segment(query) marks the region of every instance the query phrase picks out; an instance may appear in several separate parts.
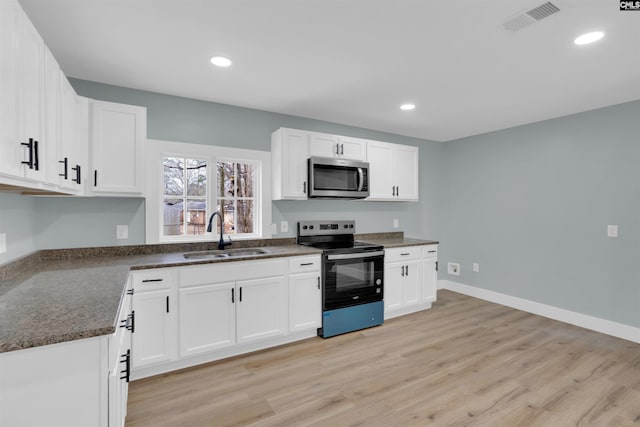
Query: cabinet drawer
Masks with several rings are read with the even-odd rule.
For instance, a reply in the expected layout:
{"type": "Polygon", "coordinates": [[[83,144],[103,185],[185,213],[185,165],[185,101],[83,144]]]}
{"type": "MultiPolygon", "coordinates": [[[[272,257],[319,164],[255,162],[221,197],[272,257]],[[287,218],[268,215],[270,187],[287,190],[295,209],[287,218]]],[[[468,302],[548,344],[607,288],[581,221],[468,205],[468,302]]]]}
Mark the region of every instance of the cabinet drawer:
{"type": "Polygon", "coordinates": [[[391,262],[402,261],[412,259],[419,259],[422,255],[422,246],[410,246],[408,247],[395,248],[389,249],[385,249],[385,262],[391,262]]]}
{"type": "Polygon", "coordinates": [[[314,255],[312,256],[308,256],[294,257],[289,259],[289,274],[298,273],[310,271],[319,271],[320,269],[321,260],[320,255],[314,255]]]}
{"type": "Polygon", "coordinates": [[[171,269],[151,269],[132,272],[132,283],[135,293],[155,290],[166,289],[170,288],[175,281],[178,272],[171,269]]]}
{"type": "Polygon", "coordinates": [[[439,245],[436,244],[432,245],[427,245],[422,247],[423,252],[422,254],[423,258],[437,258],[438,250],[438,246],[439,245]]]}

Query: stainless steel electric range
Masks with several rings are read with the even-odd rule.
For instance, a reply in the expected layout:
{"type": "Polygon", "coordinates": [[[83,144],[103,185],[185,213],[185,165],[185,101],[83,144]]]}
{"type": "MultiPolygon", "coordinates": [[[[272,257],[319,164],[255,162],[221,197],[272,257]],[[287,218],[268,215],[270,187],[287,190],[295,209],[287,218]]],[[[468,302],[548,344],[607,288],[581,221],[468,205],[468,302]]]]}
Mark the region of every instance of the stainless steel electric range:
{"type": "Polygon", "coordinates": [[[384,247],[354,240],[355,228],[355,221],[304,221],[298,223],[297,240],[299,244],[322,249],[322,327],[318,329],[318,335],[325,338],[382,324],[384,312],[383,298],[384,292],[384,247]]]}

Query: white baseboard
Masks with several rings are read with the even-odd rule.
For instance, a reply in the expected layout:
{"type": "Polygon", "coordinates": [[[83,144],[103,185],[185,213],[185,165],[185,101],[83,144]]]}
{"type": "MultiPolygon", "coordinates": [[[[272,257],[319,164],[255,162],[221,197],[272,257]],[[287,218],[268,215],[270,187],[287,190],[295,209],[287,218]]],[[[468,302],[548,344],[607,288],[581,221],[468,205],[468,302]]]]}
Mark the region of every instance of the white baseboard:
{"type": "Polygon", "coordinates": [[[609,335],[631,341],[636,343],[640,343],[640,328],[635,327],[599,318],[528,300],[447,280],[438,280],[438,289],[445,289],[517,309],[552,319],[609,335]]]}

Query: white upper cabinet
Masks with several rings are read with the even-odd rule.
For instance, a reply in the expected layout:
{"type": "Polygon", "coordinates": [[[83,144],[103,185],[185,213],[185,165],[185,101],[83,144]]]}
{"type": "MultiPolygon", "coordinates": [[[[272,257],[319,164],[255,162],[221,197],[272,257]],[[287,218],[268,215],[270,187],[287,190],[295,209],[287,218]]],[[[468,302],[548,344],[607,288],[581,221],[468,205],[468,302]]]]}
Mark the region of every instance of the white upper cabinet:
{"type": "Polygon", "coordinates": [[[272,134],[272,142],[271,146],[272,156],[272,200],[298,200],[307,199],[307,161],[310,155],[309,148],[309,132],[292,129],[282,128],[272,134]]]}
{"type": "Polygon", "coordinates": [[[314,156],[332,158],[340,158],[363,161],[366,161],[366,140],[361,139],[321,133],[312,132],[310,135],[310,155],[314,156]]]}
{"type": "Polygon", "coordinates": [[[367,141],[367,160],[370,166],[369,175],[369,181],[370,196],[365,200],[417,201],[419,192],[419,152],[418,147],[375,141],[367,141]]]}
{"type": "Polygon", "coordinates": [[[59,163],[59,159],[61,128],[62,88],[62,80],[65,78],[57,62],[48,48],[45,48],[45,78],[44,87],[45,91],[44,106],[44,140],[47,144],[43,148],[47,160],[46,175],[46,181],[52,184],[59,185],[63,184],[64,180],[64,162],[59,163]]]}
{"type": "Polygon", "coordinates": [[[104,193],[108,195],[115,195],[132,196],[141,195],[143,190],[142,181],[142,150],[143,142],[146,137],[146,108],[142,107],[99,101],[92,101],[92,125],[91,156],[91,173],[92,177],[91,188],[93,193],[104,193]]]}
{"type": "Polygon", "coordinates": [[[44,43],[16,0],[1,0],[0,5],[0,157],[0,174],[23,179],[26,183],[45,180],[45,162],[43,145],[44,121],[44,43]]]}

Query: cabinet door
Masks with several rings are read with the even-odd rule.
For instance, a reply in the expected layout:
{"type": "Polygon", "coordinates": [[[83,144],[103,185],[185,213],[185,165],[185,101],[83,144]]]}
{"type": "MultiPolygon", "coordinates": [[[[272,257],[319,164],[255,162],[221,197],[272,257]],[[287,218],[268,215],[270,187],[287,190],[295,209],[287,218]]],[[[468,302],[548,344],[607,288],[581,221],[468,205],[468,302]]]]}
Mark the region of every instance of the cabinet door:
{"type": "Polygon", "coordinates": [[[97,193],[104,192],[124,195],[131,194],[140,194],[142,190],[142,147],[143,141],[146,136],[146,108],[107,102],[93,101],[92,106],[92,126],[91,157],[93,180],[93,191],[97,193]]]}
{"type": "Polygon", "coordinates": [[[411,260],[404,262],[403,292],[402,301],[402,306],[405,307],[422,304],[422,295],[421,264],[419,260],[411,260]]]}
{"type": "Polygon", "coordinates": [[[60,185],[64,179],[64,164],[59,162],[59,156],[61,124],[62,91],[61,84],[64,77],[55,59],[49,49],[45,47],[45,74],[44,121],[45,125],[42,150],[47,160],[46,175],[46,181],[51,184],[60,185]]]}
{"type": "Polygon", "coordinates": [[[367,160],[370,166],[369,173],[369,187],[370,195],[367,199],[376,200],[394,200],[394,189],[395,181],[392,168],[394,155],[393,145],[388,143],[373,141],[368,141],[367,146],[367,160]]]}
{"type": "Polygon", "coordinates": [[[19,95],[20,80],[18,46],[20,8],[16,0],[1,0],[0,5],[0,174],[18,177],[23,176],[22,153],[19,111],[20,110],[19,95]]]}
{"type": "Polygon", "coordinates": [[[422,282],[423,292],[423,302],[426,303],[436,301],[437,297],[437,258],[427,258],[423,260],[423,278],[422,282]]]}
{"type": "Polygon", "coordinates": [[[307,199],[307,162],[309,155],[308,133],[303,131],[298,131],[290,129],[284,129],[282,134],[283,139],[281,172],[282,176],[282,197],[285,199],[307,199]]]}
{"type": "Polygon", "coordinates": [[[320,133],[310,133],[309,138],[309,148],[310,156],[315,156],[329,158],[340,157],[339,137],[335,135],[320,133]]]}
{"type": "Polygon", "coordinates": [[[389,263],[385,264],[385,268],[384,275],[385,279],[384,286],[384,301],[385,313],[402,308],[404,272],[404,267],[405,263],[395,263],[389,263]]]}
{"type": "Polygon", "coordinates": [[[289,276],[289,311],[290,315],[289,322],[289,331],[293,332],[301,330],[316,329],[321,327],[321,312],[322,310],[320,278],[320,272],[312,272],[310,273],[294,274],[289,276]]]}
{"type": "MultiPolygon", "coordinates": [[[[25,167],[25,177],[35,180],[44,181],[46,177],[43,152],[43,146],[46,142],[42,140],[44,123],[43,117],[44,103],[44,42],[28,18],[23,13],[21,21],[21,28],[19,40],[19,50],[21,59],[20,70],[21,87],[20,92],[22,124],[21,129],[22,142],[33,140],[32,167],[25,167]]],[[[23,161],[30,161],[29,149],[24,146],[23,155],[23,161]]]]}
{"type": "Polygon", "coordinates": [[[357,138],[343,137],[339,137],[340,153],[340,157],[347,159],[365,161],[367,160],[366,145],[366,141],[362,139],[357,138]]]}
{"type": "Polygon", "coordinates": [[[179,289],[179,305],[180,357],[188,356],[227,347],[235,344],[235,292],[234,283],[222,283],[196,287],[179,289]]]}
{"type": "Polygon", "coordinates": [[[286,334],[287,330],[287,281],[284,276],[236,282],[236,288],[238,292],[236,304],[237,338],[238,344],[286,334]]]}
{"type": "Polygon", "coordinates": [[[175,337],[176,330],[175,325],[175,312],[177,308],[175,292],[169,291],[156,291],[158,292],[135,293],[133,297],[133,309],[135,313],[135,331],[132,338],[133,367],[137,368],[161,362],[170,361],[175,357],[177,344],[175,337]]]}
{"type": "Polygon", "coordinates": [[[394,162],[393,173],[397,188],[396,198],[399,200],[413,201],[418,200],[418,183],[419,179],[418,168],[418,147],[401,145],[396,145],[394,149],[394,162]]]}
{"type": "Polygon", "coordinates": [[[60,178],[59,183],[64,189],[76,192],[81,188],[75,181],[72,181],[74,173],[71,168],[80,163],[79,151],[77,147],[78,142],[76,134],[76,92],[66,78],[62,75],[61,82],[60,135],[58,157],[60,178]]]}

